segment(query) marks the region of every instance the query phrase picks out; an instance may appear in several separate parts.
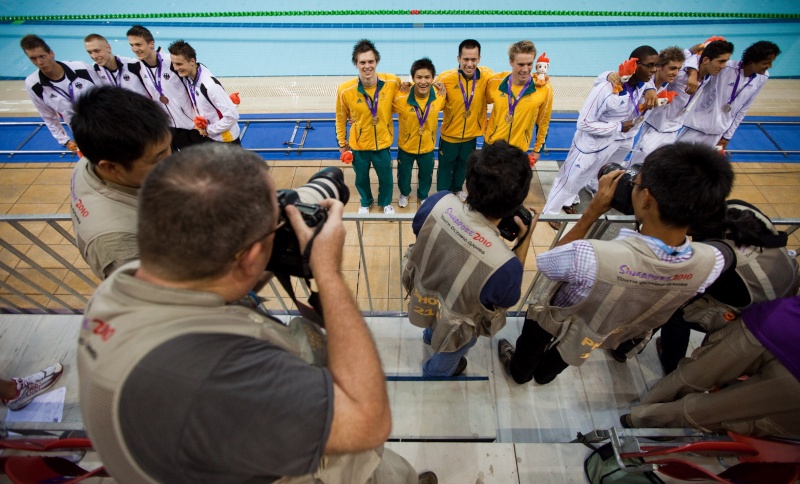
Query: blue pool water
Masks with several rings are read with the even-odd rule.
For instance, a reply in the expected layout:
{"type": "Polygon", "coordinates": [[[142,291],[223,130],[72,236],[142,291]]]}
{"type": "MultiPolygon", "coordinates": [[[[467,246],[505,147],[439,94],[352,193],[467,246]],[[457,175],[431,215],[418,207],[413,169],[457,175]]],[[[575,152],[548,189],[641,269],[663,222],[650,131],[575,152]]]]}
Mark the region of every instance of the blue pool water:
{"type": "Polygon", "coordinates": [[[800,19],[756,19],[661,16],[575,15],[524,16],[520,15],[355,15],[241,16],[237,17],[197,16],[209,12],[257,12],[267,10],[316,11],[325,10],[410,10],[429,8],[444,10],[500,10],[557,9],[572,13],[593,11],[706,12],[800,14],[800,1],[722,1],[699,3],[693,0],[624,4],[602,0],[567,0],[556,2],[495,1],[491,3],[472,0],[435,2],[435,6],[404,0],[378,2],[359,0],[347,2],[300,1],[279,3],[250,0],[228,3],[203,1],[179,2],[140,0],[134,4],[93,0],[79,2],[60,0],[52,1],[0,2],[0,16],[24,17],[16,22],[0,22],[1,79],[22,79],[34,70],[17,43],[26,33],[36,33],[47,40],[59,59],[91,62],[83,48],[83,36],[97,32],[108,38],[116,55],[131,55],[124,32],[135,23],[142,23],[153,31],[157,44],[165,48],[173,40],[181,38],[191,43],[198,52],[198,60],[208,65],[217,76],[282,76],[347,75],[356,73],[349,59],[353,43],[363,37],[374,41],[381,54],[380,71],[405,74],[413,60],[428,55],[440,71],[456,66],[457,44],[465,38],[477,38],[482,44],[482,63],[498,71],[507,68],[507,44],[522,39],[533,39],[540,53],[546,51],[551,61],[550,74],[566,76],[593,76],[602,71],[614,68],[636,47],[645,43],[659,49],[672,45],[688,47],[712,35],[722,35],[735,44],[734,58],[738,58],[746,46],[763,38],[777,43],[783,51],[770,72],[773,77],[799,77],[800,69],[800,19]],[[29,16],[55,16],[73,14],[124,14],[150,12],[152,19],[107,18],[78,20],[31,20],[29,16]],[[169,12],[194,15],[180,18],[167,18],[162,15],[169,12]]]}

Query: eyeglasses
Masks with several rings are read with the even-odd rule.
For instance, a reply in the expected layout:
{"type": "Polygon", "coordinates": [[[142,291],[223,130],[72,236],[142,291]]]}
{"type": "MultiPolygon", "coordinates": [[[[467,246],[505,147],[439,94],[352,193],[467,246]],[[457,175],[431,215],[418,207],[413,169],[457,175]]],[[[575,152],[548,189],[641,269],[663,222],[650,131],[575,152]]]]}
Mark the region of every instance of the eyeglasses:
{"type": "Polygon", "coordinates": [[[277,225],[272,229],[268,231],[264,234],[256,238],[252,241],[246,244],[234,255],[234,259],[240,258],[243,253],[250,247],[257,242],[265,239],[286,225],[286,219],[281,219],[277,225]]]}
{"type": "Polygon", "coordinates": [[[644,67],[648,69],[652,69],[656,67],[658,65],[655,63],[650,63],[646,64],[639,62],[637,62],[637,64],[644,67]]]}

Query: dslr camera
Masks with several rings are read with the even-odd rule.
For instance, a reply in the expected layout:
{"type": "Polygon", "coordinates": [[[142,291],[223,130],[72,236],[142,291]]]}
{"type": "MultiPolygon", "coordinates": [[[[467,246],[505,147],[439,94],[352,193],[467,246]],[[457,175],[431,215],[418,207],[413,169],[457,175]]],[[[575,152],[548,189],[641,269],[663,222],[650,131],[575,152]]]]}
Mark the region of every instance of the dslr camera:
{"type": "MultiPolygon", "coordinates": [[[[308,227],[317,227],[323,225],[327,219],[327,211],[318,204],[325,199],[335,199],[341,201],[344,205],[348,202],[350,194],[345,182],[342,170],[336,167],[327,167],[312,176],[306,184],[294,190],[290,189],[283,189],[276,191],[280,213],[280,218],[286,222],[276,233],[272,253],[266,269],[278,275],[284,275],[300,277],[307,279],[313,278],[308,262],[301,252],[298,239],[286,215],[285,209],[289,205],[295,206],[301,214],[308,227]]],[[[313,240],[309,242],[306,252],[310,251],[313,240]]]]}
{"type": "Polygon", "coordinates": [[[519,234],[519,227],[514,220],[514,216],[518,216],[527,227],[530,227],[532,220],[532,215],[528,209],[523,206],[519,206],[512,214],[503,218],[498,225],[498,227],[501,237],[507,240],[512,241],[516,240],[519,234]]]}
{"type": "MultiPolygon", "coordinates": [[[[632,201],[633,182],[643,166],[640,164],[635,164],[630,166],[620,178],[617,185],[611,204],[611,207],[626,215],[634,215],[632,201]]],[[[614,163],[608,163],[602,167],[598,173],[598,179],[611,172],[624,169],[620,164],[614,163]]]]}

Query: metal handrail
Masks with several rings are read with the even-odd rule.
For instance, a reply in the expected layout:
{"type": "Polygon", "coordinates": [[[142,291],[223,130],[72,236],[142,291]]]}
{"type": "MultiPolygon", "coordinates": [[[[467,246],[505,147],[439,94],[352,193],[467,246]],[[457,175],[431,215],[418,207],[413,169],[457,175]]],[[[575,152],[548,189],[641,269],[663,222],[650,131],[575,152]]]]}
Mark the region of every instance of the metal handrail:
{"type": "MultiPolygon", "coordinates": [[[[57,314],[64,313],[80,314],[87,299],[91,294],[82,293],[64,281],[64,277],[59,277],[37,263],[7,240],[0,238],[0,246],[49,281],[73,296],[82,303],[77,307],[23,274],[8,264],[9,260],[0,263],[0,269],[10,274],[6,280],[0,280],[0,290],[17,297],[30,305],[26,308],[14,303],[0,292],[0,312],[39,313],[57,314]],[[37,296],[43,296],[61,307],[51,308],[33,299],[37,296]],[[29,289],[24,291],[10,283],[20,282],[29,289]]],[[[372,261],[367,259],[364,249],[365,245],[364,224],[376,222],[398,223],[398,251],[396,255],[400,269],[406,247],[403,241],[403,226],[413,220],[415,213],[392,214],[363,214],[347,213],[342,216],[345,222],[355,224],[359,242],[360,266],[364,280],[370,310],[363,311],[366,316],[406,316],[403,309],[404,293],[402,285],[402,271],[398,270],[399,296],[400,306],[394,311],[376,311],[374,307],[369,267],[372,261]]],[[[0,225],[5,224],[16,230],[19,235],[44,251],[61,265],[60,270],[66,269],[93,290],[96,286],[96,282],[63,257],[38,236],[21,224],[28,223],[45,223],[74,246],[76,240],[58,222],[72,222],[68,214],[49,215],[0,215],[0,225]]],[[[604,215],[593,226],[588,235],[589,238],[601,238],[613,224],[634,224],[633,216],[617,215],[604,215]]],[[[559,230],[555,231],[551,246],[555,245],[571,225],[579,219],[581,215],[540,215],[539,222],[564,222],[559,230]]],[[[790,234],[800,229],[800,218],[773,218],[775,226],[786,227],[786,232],[790,234]]],[[[510,315],[520,315],[542,273],[537,273],[525,293],[516,311],[511,311],[510,315]]],[[[285,301],[275,285],[270,285],[285,314],[296,314],[289,302],[285,301]]]]}

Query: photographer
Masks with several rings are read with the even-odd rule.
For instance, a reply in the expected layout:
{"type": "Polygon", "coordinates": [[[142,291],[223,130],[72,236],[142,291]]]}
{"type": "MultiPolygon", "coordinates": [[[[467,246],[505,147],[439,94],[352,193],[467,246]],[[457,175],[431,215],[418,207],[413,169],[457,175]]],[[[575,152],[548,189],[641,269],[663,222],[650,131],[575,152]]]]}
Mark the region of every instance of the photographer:
{"type": "MultiPolygon", "coordinates": [[[[392,425],[384,376],[373,340],[343,280],[340,270],[345,231],[341,221],[343,205],[329,198],[320,204],[329,213],[310,250],[310,265],[319,288],[328,342],[315,324],[297,317],[288,326],[245,307],[225,304],[242,298],[261,278],[272,253],[276,230],[287,221],[280,219],[274,184],[263,159],[236,146],[211,143],[188,148],[160,163],[148,177],[140,193],[138,238],[142,260],[122,266],[97,289],[85,312],[79,343],[80,400],[87,430],[105,466],[121,482],[247,482],[254,481],[311,482],[418,482],[412,467],[405,460],[382,447],[392,425]]],[[[286,206],[285,214],[304,250],[314,233],[294,206],[286,206]]]]}
{"type": "Polygon", "coordinates": [[[501,140],[472,153],[467,161],[466,182],[468,194],[466,205],[454,194],[444,190],[428,198],[416,214],[412,226],[418,240],[409,249],[403,273],[403,285],[410,294],[409,319],[412,324],[424,328],[423,341],[434,349],[434,355],[423,364],[423,375],[430,377],[459,376],[467,366],[466,353],[476,342],[478,336],[492,336],[506,324],[506,309],[518,301],[524,264],[535,219],[528,228],[516,213],[527,195],[532,175],[527,155],[521,150],[501,140]],[[518,231],[517,246],[513,252],[504,244],[498,225],[505,219],[518,231]]]}
{"type": "Polygon", "coordinates": [[[76,164],[72,173],[70,202],[73,228],[81,255],[98,278],[103,279],[122,265],[140,256],[136,239],[138,191],[145,177],[156,164],[171,154],[172,139],[166,115],[157,103],[135,92],[118,87],[100,86],[82,96],[75,104],[71,127],[84,156],[76,164]]]}
{"type": "Polygon", "coordinates": [[[734,262],[705,292],[677,311],[661,329],[660,344],[658,353],[665,375],[675,370],[679,362],[686,354],[692,329],[710,333],[725,328],[734,317],[753,304],[790,296],[797,293],[800,278],[797,262],[786,249],[787,235],[777,230],[770,220],[756,207],[741,200],[728,200],[715,221],[693,228],[691,232],[693,240],[711,244],[730,253],[731,258],[734,262]]]}
{"type": "Polygon", "coordinates": [[[546,277],[535,302],[531,304],[515,351],[508,341],[500,340],[498,347],[500,360],[516,382],[522,384],[534,379],[540,384],[547,384],[569,365],[581,366],[594,348],[615,348],[620,342],[639,337],[647,337],[652,329],[664,322],[679,306],[713,282],[723,270],[725,259],[717,249],[703,244],[690,243],[687,234],[689,226],[707,218],[724,202],[732,187],[733,173],[727,160],[709,147],[680,143],[661,147],[649,155],[640,173],[626,186],[617,186],[625,171],[619,170],[608,173],[600,179],[598,192],[576,225],[553,249],[537,257],[537,267],[546,277]],[[618,189],[628,190],[636,221],[640,226],[639,233],[624,228],[614,241],[581,240],[597,219],[609,209],[618,189]]]}

